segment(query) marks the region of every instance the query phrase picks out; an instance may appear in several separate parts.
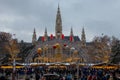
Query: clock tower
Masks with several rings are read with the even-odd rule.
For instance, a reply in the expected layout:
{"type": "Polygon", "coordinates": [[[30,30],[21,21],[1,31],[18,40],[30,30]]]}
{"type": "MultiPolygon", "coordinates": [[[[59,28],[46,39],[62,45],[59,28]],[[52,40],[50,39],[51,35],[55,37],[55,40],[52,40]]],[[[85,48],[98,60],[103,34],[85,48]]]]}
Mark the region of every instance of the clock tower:
{"type": "Polygon", "coordinates": [[[56,21],[55,28],[55,33],[56,39],[60,39],[62,34],[62,21],[60,11],[59,5],[58,4],[58,9],[56,17],[56,21]]]}

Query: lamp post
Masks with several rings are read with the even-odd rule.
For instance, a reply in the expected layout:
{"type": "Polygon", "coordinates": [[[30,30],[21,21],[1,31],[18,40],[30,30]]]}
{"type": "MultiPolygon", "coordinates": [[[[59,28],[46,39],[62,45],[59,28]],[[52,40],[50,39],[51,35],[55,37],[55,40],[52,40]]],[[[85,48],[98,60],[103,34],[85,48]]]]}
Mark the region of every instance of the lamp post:
{"type": "Polygon", "coordinates": [[[14,53],[11,59],[10,57],[10,60],[13,60],[13,69],[12,76],[12,80],[16,80],[15,79],[16,75],[15,77],[16,71],[16,60],[21,60],[21,58],[16,58],[16,55],[14,53]]]}
{"type": "Polygon", "coordinates": [[[76,76],[77,80],[79,80],[79,66],[80,60],[78,50],[74,50],[73,56],[74,54],[74,59],[76,62],[76,70],[77,68],[76,76]]]}
{"type": "Polygon", "coordinates": [[[79,80],[79,62],[80,60],[78,58],[77,65],[77,80],[79,80]]]}
{"type": "Polygon", "coordinates": [[[13,58],[13,71],[12,76],[12,80],[15,80],[15,75],[16,71],[15,73],[16,69],[16,64],[15,55],[13,58]]]}
{"type": "Polygon", "coordinates": [[[76,70],[77,68],[76,76],[76,80],[79,80],[79,63],[83,62],[82,61],[82,56],[81,59],[78,51],[79,50],[74,50],[74,54],[73,52],[74,58],[73,59],[75,60],[76,64],[76,70]]]}
{"type": "Polygon", "coordinates": [[[16,68],[16,60],[19,60],[21,58],[17,58],[16,54],[19,53],[19,50],[16,39],[13,39],[11,43],[10,45],[9,43],[9,46],[11,50],[11,54],[12,58],[11,58],[13,61],[13,67],[12,80],[15,80],[16,68]]]}

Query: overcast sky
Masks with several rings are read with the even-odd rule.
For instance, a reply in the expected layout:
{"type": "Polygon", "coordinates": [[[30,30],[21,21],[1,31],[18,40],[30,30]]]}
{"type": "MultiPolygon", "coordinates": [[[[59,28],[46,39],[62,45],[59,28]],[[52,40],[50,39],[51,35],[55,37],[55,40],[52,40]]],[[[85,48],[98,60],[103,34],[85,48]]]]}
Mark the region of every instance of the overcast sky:
{"type": "Polygon", "coordinates": [[[44,34],[45,27],[47,28],[48,34],[48,35],[53,34],[55,34],[55,22],[58,4],[59,2],[61,12],[63,29],[63,33],[66,35],[70,35],[70,29],[72,26],[74,34],[75,35],[79,35],[77,36],[81,37],[81,31],[83,27],[85,28],[86,36],[87,41],[91,41],[94,37],[95,36],[101,36],[102,32],[105,35],[114,36],[118,37],[120,40],[120,0],[0,0],[0,31],[4,31],[9,32],[13,34],[16,34],[16,39],[17,37],[19,41],[22,40],[31,42],[32,40],[33,29],[35,28],[37,33],[37,37],[44,34]]]}

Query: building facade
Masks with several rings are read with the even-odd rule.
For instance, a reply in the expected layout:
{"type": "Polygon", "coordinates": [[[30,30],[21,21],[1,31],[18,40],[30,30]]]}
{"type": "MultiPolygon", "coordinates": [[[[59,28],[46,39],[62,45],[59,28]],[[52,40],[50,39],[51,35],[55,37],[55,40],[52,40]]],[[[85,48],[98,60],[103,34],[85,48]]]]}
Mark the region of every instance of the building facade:
{"type": "Polygon", "coordinates": [[[84,58],[82,58],[82,55],[80,55],[80,48],[84,46],[85,48],[86,44],[86,41],[84,27],[82,31],[81,39],[80,40],[79,36],[74,36],[73,30],[71,27],[70,34],[69,36],[65,36],[63,33],[62,28],[62,20],[61,16],[60,7],[58,6],[57,14],[56,15],[55,30],[55,35],[54,37],[51,33],[49,37],[47,33],[47,28],[45,28],[45,31],[43,36],[39,36],[38,40],[36,40],[36,33],[34,28],[34,30],[32,40],[32,44],[36,46],[35,47],[31,53],[29,53],[28,57],[27,55],[26,61],[33,62],[37,61],[52,62],[58,62],[75,61],[79,59],[79,60],[84,58]],[[39,54],[37,54],[37,49],[40,48],[41,48],[41,53],[39,54]],[[43,58],[44,56],[44,60],[43,58]],[[74,56],[74,60],[73,58],[74,56]]]}
{"type": "MultiPolygon", "coordinates": [[[[36,38],[36,32],[34,28],[34,30],[32,39],[32,43],[34,46],[34,48],[32,48],[27,56],[26,55],[25,62],[79,62],[77,61],[86,63],[91,62],[100,62],[105,61],[100,57],[104,57],[104,53],[105,53],[103,47],[99,48],[100,47],[95,47],[101,45],[101,43],[99,42],[86,42],[86,37],[84,27],[82,30],[81,38],[80,40],[79,36],[75,36],[72,27],[70,30],[70,34],[69,36],[65,36],[63,33],[62,28],[63,27],[62,24],[62,20],[61,15],[60,8],[58,5],[57,15],[56,13],[55,30],[55,36],[52,35],[54,34],[48,34],[51,36],[48,36],[47,29],[46,27],[45,30],[45,31],[43,36],[39,36],[38,41],[36,38]],[[100,45],[96,45],[96,43],[98,44],[100,45]],[[103,49],[104,51],[102,51],[103,49]]],[[[104,58],[104,59],[108,61],[108,57],[106,58],[104,58]]]]}

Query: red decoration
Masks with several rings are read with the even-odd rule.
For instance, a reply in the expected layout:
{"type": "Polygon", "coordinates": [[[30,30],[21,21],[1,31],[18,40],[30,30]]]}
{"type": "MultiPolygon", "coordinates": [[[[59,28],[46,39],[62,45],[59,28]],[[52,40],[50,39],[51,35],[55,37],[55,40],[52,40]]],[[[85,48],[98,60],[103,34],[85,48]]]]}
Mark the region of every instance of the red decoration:
{"type": "Polygon", "coordinates": [[[51,41],[53,38],[53,34],[51,34],[50,37],[51,41]]]}
{"type": "Polygon", "coordinates": [[[64,44],[64,47],[66,47],[66,44],[64,44]]]}
{"type": "Polygon", "coordinates": [[[44,35],[42,38],[43,43],[45,39],[44,40],[44,35]]]}
{"type": "Polygon", "coordinates": [[[64,39],[64,34],[62,34],[62,39],[64,39]]]}
{"type": "Polygon", "coordinates": [[[73,36],[70,36],[70,40],[72,43],[73,39],[73,36]]]}
{"type": "Polygon", "coordinates": [[[54,44],[53,49],[56,49],[56,46],[54,44]]]}

